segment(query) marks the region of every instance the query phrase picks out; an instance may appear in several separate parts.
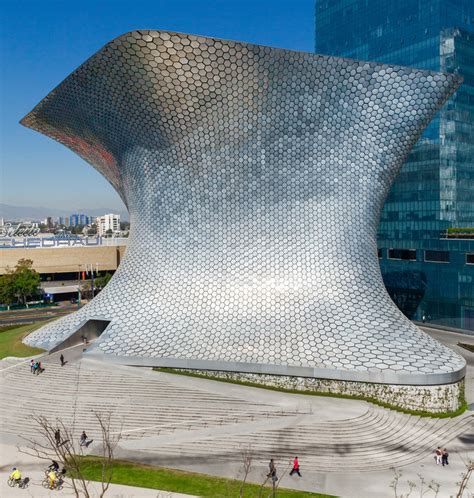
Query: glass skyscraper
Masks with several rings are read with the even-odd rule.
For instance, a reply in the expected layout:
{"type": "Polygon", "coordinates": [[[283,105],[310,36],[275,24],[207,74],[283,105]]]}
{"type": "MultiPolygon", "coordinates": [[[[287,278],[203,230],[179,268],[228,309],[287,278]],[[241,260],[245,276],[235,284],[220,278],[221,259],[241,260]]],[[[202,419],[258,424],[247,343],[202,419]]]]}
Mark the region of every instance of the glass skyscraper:
{"type": "Polygon", "coordinates": [[[316,53],[409,66],[438,71],[456,72],[464,76],[464,83],[425,131],[401,170],[385,204],[379,229],[379,257],[385,284],[393,299],[408,317],[445,325],[474,330],[474,0],[316,0],[316,53]]]}

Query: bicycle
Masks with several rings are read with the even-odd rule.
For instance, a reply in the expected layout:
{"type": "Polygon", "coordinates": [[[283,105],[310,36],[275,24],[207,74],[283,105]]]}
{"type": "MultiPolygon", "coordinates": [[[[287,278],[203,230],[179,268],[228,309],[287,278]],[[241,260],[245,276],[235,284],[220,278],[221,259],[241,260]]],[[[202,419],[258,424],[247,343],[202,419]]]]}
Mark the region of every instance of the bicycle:
{"type": "Polygon", "coordinates": [[[22,479],[14,479],[10,477],[9,477],[7,482],[9,487],[13,487],[17,486],[21,489],[25,489],[29,484],[29,480],[28,478],[22,479]]]}
{"type": "Polygon", "coordinates": [[[51,487],[50,482],[50,481],[47,470],[45,473],[45,477],[41,483],[43,488],[47,489],[58,490],[58,491],[62,489],[63,487],[63,482],[64,482],[61,476],[57,475],[56,480],[55,478],[53,487],[51,487]]]}

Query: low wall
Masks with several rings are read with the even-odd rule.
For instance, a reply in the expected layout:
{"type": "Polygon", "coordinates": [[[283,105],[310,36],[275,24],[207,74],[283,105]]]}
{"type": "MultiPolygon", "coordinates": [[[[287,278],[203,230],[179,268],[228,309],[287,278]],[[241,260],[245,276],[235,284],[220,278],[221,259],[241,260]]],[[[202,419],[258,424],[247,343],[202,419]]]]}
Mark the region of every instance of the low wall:
{"type": "Polygon", "coordinates": [[[435,414],[453,412],[459,409],[464,400],[464,379],[452,384],[421,386],[382,384],[299,377],[217,371],[178,369],[173,369],[178,372],[193,374],[213,378],[217,377],[225,380],[257,384],[265,386],[294,391],[326,393],[364,398],[368,400],[373,400],[405,410],[427,412],[435,414]]]}

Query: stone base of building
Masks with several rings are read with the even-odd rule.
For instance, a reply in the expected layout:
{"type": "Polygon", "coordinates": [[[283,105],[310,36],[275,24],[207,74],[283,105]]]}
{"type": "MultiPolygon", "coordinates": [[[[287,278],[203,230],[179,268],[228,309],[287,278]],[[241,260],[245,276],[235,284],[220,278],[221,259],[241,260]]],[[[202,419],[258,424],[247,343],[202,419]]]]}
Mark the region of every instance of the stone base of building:
{"type": "Polygon", "coordinates": [[[217,371],[182,369],[171,369],[178,373],[198,375],[203,377],[216,378],[229,381],[239,382],[279,389],[293,391],[338,395],[363,399],[406,411],[414,411],[435,414],[455,412],[464,404],[464,379],[454,383],[441,385],[403,385],[383,384],[302,377],[217,371]]]}

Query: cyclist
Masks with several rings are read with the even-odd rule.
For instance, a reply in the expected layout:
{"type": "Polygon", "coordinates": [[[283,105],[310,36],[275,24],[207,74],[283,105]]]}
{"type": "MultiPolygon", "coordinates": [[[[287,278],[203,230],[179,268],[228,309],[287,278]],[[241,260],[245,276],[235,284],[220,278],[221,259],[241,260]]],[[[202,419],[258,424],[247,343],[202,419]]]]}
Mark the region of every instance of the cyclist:
{"type": "Polygon", "coordinates": [[[50,489],[54,489],[56,484],[57,476],[56,472],[53,470],[51,470],[48,474],[49,483],[50,489]]]}
{"type": "Polygon", "coordinates": [[[18,484],[20,484],[21,480],[21,472],[15,466],[12,470],[12,472],[9,477],[13,480],[18,484]]]}

